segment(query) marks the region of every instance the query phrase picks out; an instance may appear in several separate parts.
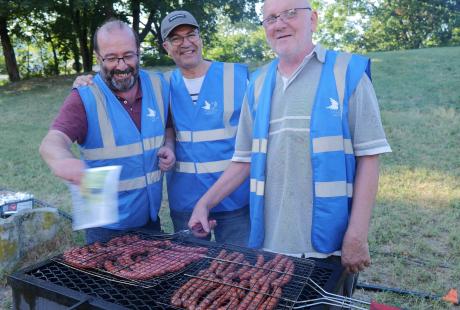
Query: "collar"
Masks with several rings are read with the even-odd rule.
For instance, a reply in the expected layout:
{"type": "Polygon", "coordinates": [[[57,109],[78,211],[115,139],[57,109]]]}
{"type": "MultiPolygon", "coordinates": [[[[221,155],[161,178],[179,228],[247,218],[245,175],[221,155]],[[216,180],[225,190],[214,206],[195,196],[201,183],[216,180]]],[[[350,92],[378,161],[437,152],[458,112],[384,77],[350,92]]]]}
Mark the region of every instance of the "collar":
{"type": "Polygon", "coordinates": [[[312,51],[312,52],[305,56],[305,57],[302,62],[292,74],[290,77],[285,77],[280,74],[281,77],[283,82],[283,91],[287,90],[286,89],[298,75],[312,58],[315,57],[319,62],[324,63],[325,61],[326,53],[326,49],[324,48],[319,44],[317,44],[312,51]]]}
{"type": "Polygon", "coordinates": [[[317,44],[314,49],[313,52],[315,55],[318,61],[321,61],[319,62],[323,63],[325,62],[326,54],[326,49],[319,44],[317,44]]]}
{"type": "MultiPolygon", "coordinates": [[[[135,102],[141,101],[142,99],[142,91],[141,87],[140,78],[138,78],[138,82],[136,84],[136,90],[134,98],[135,98],[135,102]]],[[[127,99],[120,95],[114,93],[116,97],[119,101],[127,101],[127,99]]]]}

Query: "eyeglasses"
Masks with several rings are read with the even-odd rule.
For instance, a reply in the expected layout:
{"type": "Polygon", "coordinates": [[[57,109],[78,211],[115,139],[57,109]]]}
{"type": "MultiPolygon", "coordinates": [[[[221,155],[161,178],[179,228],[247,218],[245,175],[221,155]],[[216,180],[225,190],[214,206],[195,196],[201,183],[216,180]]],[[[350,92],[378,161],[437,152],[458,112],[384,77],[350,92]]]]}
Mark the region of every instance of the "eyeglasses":
{"type": "Polygon", "coordinates": [[[183,36],[177,35],[175,35],[166,39],[174,46],[178,46],[184,43],[184,39],[187,39],[189,42],[194,43],[198,41],[199,39],[199,33],[196,31],[183,36]]]}
{"type": "Polygon", "coordinates": [[[118,65],[121,59],[126,64],[133,62],[138,56],[138,54],[136,53],[128,53],[121,57],[111,56],[110,56],[103,58],[101,57],[103,62],[104,62],[111,65],[116,64],[118,65]]]}
{"type": "Polygon", "coordinates": [[[309,7],[306,7],[302,8],[294,8],[287,10],[283,11],[276,15],[272,15],[263,20],[261,23],[264,27],[270,26],[276,23],[277,19],[279,18],[284,22],[286,22],[293,19],[297,16],[297,11],[300,10],[311,10],[311,8],[309,7]]]}

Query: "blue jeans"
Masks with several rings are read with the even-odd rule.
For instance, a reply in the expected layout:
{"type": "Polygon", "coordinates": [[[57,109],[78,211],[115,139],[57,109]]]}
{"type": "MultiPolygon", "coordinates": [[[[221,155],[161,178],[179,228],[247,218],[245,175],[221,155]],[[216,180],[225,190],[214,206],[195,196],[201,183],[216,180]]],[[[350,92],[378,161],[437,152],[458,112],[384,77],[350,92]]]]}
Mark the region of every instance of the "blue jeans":
{"type": "Polygon", "coordinates": [[[140,227],[123,230],[118,230],[110,229],[102,227],[89,228],[85,230],[86,238],[86,243],[91,244],[97,241],[104,242],[108,241],[114,237],[120,235],[125,231],[132,230],[142,230],[148,233],[161,233],[161,222],[159,217],[157,217],[157,221],[153,222],[150,218],[146,225],[140,227]]]}
{"type": "MultiPolygon", "coordinates": [[[[225,243],[243,246],[247,246],[249,238],[250,229],[249,206],[244,207],[233,211],[219,212],[211,212],[208,219],[216,219],[217,225],[214,230],[215,239],[217,243],[225,243]]],[[[178,212],[170,209],[170,212],[175,232],[186,229],[188,229],[188,222],[191,216],[192,212],[178,212]]],[[[210,240],[210,235],[207,236],[206,240],[210,240]]]]}

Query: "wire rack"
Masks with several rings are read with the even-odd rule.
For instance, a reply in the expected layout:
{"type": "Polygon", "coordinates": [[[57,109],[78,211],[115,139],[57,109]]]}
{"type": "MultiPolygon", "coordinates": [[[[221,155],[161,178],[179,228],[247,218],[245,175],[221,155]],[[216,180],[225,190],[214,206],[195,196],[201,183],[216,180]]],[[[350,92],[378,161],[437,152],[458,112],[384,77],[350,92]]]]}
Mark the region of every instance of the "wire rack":
{"type": "MultiPolygon", "coordinates": [[[[240,294],[240,302],[252,296],[247,308],[262,309],[294,309],[312,307],[319,303],[344,302],[335,300],[335,295],[329,296],[323,288],[331,289],[338,278],[338,271],[328,265],[311,260],[283,256],[231,245],[192,240],[179,235],[155,235],[139,233],[124,234],[124,242],[108,242],[100,245],[99,252],[88,249],[88,255],[75,263],[69,263],[68,256],[62,255],[55,257],[47,264],[27,272],[30,276],[90,295],[130,309],[179,309],[210,305],[217,299],[234,294],[240,294]],[[182,257],[187,258],[192,253],[200,253],[199,258],[172,271],[151,278],[133,279],[121,276],[120,270],[133,270],[141,260],[149,258],[148,251],[141,251],[154,243],[159,250],[154,254],[160,253],[168,259],[170,266],[179,261],[181,256],[170,252],[174,247],[181,249],[182,257]],[[190,293],[193,305],[179,303],[174,299],[180,289],[190,282],[197,282],[190,293]],[[282,268],[274,262],[283,260],[292,262],[292,269],[282,268]],[[271,288],[271,283],[288,276],[289,281],[280,286],[271,288]],[[118,269],[110,271],[103,267],[106,260],[111,261],[118,269]],[[117,265],[121,255],[130,256],[131,262],[117,265]],[[213,266],[217,266],[213,273],[205,272],[213,266]],[[249,276],[242,276],[244,269],[249,276]],[[253,279],[258,272],[261,277],[253,279]],[[80,268],[85,264],[92,267],[80,268]]],[[[228,297],[219,307],[233,309],[234,305],[228,297]]]]}

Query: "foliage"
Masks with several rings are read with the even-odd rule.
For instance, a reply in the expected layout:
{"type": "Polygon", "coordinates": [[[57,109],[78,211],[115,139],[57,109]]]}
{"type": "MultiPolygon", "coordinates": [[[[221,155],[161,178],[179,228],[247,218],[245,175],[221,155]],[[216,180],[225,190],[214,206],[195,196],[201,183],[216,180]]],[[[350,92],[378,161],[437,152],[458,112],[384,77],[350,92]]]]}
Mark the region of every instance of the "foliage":
{"type": "MultiPolygon", "coordinates": [[[[139,34],[142,45],[144,63],[148,65],[171,64],[170,58],[165,57],[160,34],[160,22],[170,11],[186,8],[195,15],[200,25],[200,31],[204,41],[206,57],[211,59],[244,62],[265,61],[273,56],[266,44],[262,28],[257,26],[255,6],[263,0],[164,0],[160,1],[122,0],[28,0],[22,1],[0,0],[0,37],[2,42],[4,58],[0,63],[0,72],[8,72],[10,79],[38,75],[54,75],[73,72],[90,71],[94,62],[92,36],[96,29],[107,19],[113,17],[129,22],[139,34]]],[[[353,51],[380,51],[438,46],[460,45],[460,0],[375,0],[371,1],[359,0],[312,0],[312,6],[319,11],[320,21],[318,30],[314,39],[329,48],[353,51]]]]}
{"type": "Polygon", "coordinates": [[[324,11],[321,15],[319,39],[325,46],[354,51],[358,50],[377,51],[420,48],[425,47],[454,45],[459,43],[455,34],[460,23],[460,2],[453,0],[437,0],[431,1],[421,0],[377,0],[373,1],[353,0],[340,0],[326,6],[322,0],[319,4],[319,8],[324,11]]]}
{"type": "MultiPolygon", "coordinates": [[[[32,0],[17,2],[5,0],[0,0],[0,27],[3,16],[7,16],[5,32],[13,39],[15,49],[18,50],[21,76],[57,74],[64,69],[66,73],[70,66],[77,72],[83,71],[91,71],[94,60],[92,53],[93,47],[92,38],[95,31],[104,21],[110,18],[117,18],[132,23],[133,29],[139,33],[139,37],[146,47],[146,58],[148,63],[156,63],[165,59],[160,34],[160,22],[166,14],[174,10],[185,9],[193,13],[201,25],[201,32],[205,41],[209,41],[216,30],[218,16],[226,16],[233,22],[249,19],[255,20],[255,13],[254,6],[257,0],[222,0],[210,1],[180,0],[146,1],[134,0],[130,1],[118,0],[32,0]]],[[[16,67],[12,58],[9,67],[16,67]]]]}
{"type": "MultiPolygon", "coordinates": [[[[146,2],[143,8],[145,14],[154,15],[151,28],[148,35],[145,38],[144,53],[148,54],[150,59],[163,59],[161,55],[165,53],[162,47],[162,41],[160,33],[160,24],[163,18],[171,11],[183,9],[192,13],[196,18],[200,27],[200,33],[204,41],[204,45],[207,46],[213,42],[216,32],[218,32],[220,20],[224,18],[230,23],[235,23],[243,21],[256,21],[256,16],[254,7],[257,0],[244,1],[242,0],[223,0],[209,1],[203,0],[199,1],[191,0],[183,0],[180,5],[175,1],[164,1],[156,3],[152,2],[146,2]]],[[[145,27],[144,30],[139,30],[141,34],[145,32],[145,27]]]]}
{"type": "Polygon", "coordinates": [[[264,31],[262,27],[247,22],[245,23],[241,22],[237,24],[232,24],[229,19],[221,18],[217,32],[215,32],[209,45],[205,47],[205,57],[209,59],[221,61],[248,63],[263,63],[274,57],[274,55],[271,51],[266,42],[264,31]]]}
{"type": "Polygon", "coordinates": [[[341,0],[325,5],[322,1],[315,3],[314,8],[316,8],[320,15],[318,29],[318,33],[315,34],[316,38],[327,48],[352,51],[356,49],[357,41],[362,33],[363,31],[362,26],[359,24],[364,22],[366,17],[365,7],[361,1],[341,0]]]}
{"type": "Polygon", "coordinates": [[[368,29],[362,39],[362,47],[368,50],[373,50],[377,49],[382,50],[411,49],[424,47],[441,46],[449,45],[452,35],[452,31],[456,23],[460,21],[458,15],[460,12],[455,9],[456,1],[437,0],[433,1],[405,0],[398,0],[396,1],[387,1],[379,6],[370,8],[373,17],[368,29]]]}

